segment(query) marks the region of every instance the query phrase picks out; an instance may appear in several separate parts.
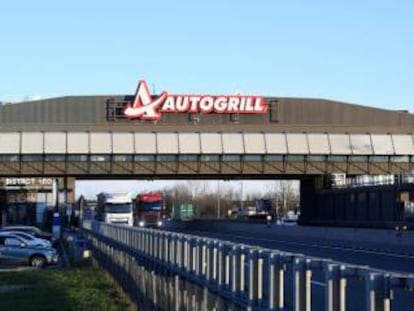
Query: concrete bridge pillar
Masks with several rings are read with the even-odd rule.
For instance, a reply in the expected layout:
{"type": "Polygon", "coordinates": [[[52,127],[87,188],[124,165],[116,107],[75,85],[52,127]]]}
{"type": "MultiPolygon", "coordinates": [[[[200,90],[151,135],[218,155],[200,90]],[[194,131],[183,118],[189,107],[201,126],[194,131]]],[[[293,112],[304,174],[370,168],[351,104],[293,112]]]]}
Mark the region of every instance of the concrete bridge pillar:
{"type": "Polygon", "coordinates": [[[320,175],[308,176],[304,175],[300,180],[300,217],[299,222],[302,224],[306,224],[309,220],[317,218],[317,208],[316,193],[317,189],[323,188],[325,181],[325,175],[320,175]]]}
{"type": "Polygon", "coordinates": [[[70,204],[74,204],[75,202],[75,181],[76,181],[75,177],[71,177],[65,176],[63,182],[63,190],[65,194],[65,203],[70,204]]]}

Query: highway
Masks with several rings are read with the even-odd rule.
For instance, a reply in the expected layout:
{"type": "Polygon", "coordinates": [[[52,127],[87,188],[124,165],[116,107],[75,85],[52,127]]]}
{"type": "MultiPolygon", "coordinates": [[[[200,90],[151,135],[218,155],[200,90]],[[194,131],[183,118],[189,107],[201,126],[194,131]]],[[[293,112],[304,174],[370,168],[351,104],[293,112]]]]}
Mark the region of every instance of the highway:
{"type": "MultiPolygon", "coordinates": [[[[264,224],[239,224],[214,221],[214,222],[203,221],[190,223],[179,223],[171,222],[166,225],[166,230],[179,232],[245,244],[254,245],[313,257],[324,258],[353,265],[360,265],[382,270],[414,274],[414,251],[410,252],[410,248],[394,246],[377,241],[380,243],[368,243],[363,240],[359,242],[339,239],[331,236],[324,238],[305,234],[301,228],[288,227],[285,234],[283,227],[277,226],[268,227],[264,224]]],[[[350,278],[347,282],[347,310],[361,310],[365,307],[366,292],[363,282],[357,278],[350,278]]],[[[326,287],[323,271],[314,271],[312,278],[312,310],[324,310],[324,294],[326,287]]],[[[402,290],[395,290],[394,295],[400,299],[394,299],[391,303],[392,310],[409,310],[414,304],[414,298],[412,293],[402,290]]],[[[287,306],[292,307],[292,299],[290,294],[293,290],[292,272],[290,268],[286,271],[285,298],[287,306]]],[[[334,236],[335,230],[330,230],[331,234],[334,236]]]]}
{"type": "MultiPolygon", "coordinates": [[[[328,258],[337,261],[357,265],[369,266],[376,269],[397,272],[410,273],[414,273],[414,243],[412,252],[406,249],[402,252],[401,248],[396,247],[394,248],[383,246],[382,249],[378,249],[377,245],[371,245],[368,243],[351,242],[338,239],[333,240],[329,238],[314,238],[307,235],[301,235],[299,227],[297,229],[300,234],[290,235],[280,233],[283,227],[274,225],[268,228],[265,224],[243,224],[221,223],[216,222],[211,224],[207,222],[181,223],[177,223],[171,222],[166,225],[166,230],[175,231],[236,242],[240,243],[253,245],[316,257],[323,258],[328,258]]],[[[294,226],[285,229],[291,231],[297,230],[294,226]]]]}

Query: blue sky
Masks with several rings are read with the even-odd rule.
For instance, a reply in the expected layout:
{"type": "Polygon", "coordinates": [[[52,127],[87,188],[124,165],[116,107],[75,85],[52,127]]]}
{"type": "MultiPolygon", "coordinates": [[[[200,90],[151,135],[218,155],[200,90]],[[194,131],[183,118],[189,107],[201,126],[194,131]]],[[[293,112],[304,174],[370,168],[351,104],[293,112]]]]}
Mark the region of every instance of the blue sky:
{"type": "MultiPolygon", "coordinates": [[[[252,94],[286,97],[308,97],[325,98],[389,109],[407,109],[414,113],[414,1],[349,0],[345,1],[282,1],[278,0],[258,1],[156,1],[104,1],[87,1],[16,0],[2,2],[0,8],[0,100],[14,101],[29,96],[50,96],[109,94],[133,94],[139,79],[146,79],[150,87],[158,92],[166,90],[172,93],[252,94]]],[[[106,188],[101,183],[89,188],[106,188]]]]}
{"type": "Polygon", "coordinates": [[[0,100],[13,100],[32,95],[53,96],[84,94],[129,94],[135,91],[137,80],[144,77],[156,91],[168,90],[172,93],[232,93],[240,91],[247,94],[328,98],[383,108],[414,110],[414,1],[319,1],[216,1],[77,1],[16,1],[3,1],[0,7],[0,100]]]}

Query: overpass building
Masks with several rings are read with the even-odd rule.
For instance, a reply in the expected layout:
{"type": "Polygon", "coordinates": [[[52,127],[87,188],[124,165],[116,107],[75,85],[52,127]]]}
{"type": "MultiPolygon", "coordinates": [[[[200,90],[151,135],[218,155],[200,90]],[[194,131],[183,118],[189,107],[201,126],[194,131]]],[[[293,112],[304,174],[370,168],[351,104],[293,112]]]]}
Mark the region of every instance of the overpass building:
{"type": "MultiPolygon", "coordinates": [[[[136,95],[72,96],[0,105],[0,218],[0,224],[13,221],[39,222],[41,212],[34,198],[32,206],[27,204],[29,195],[16,201],[17,194],[34,192],[21,182],[30,177],[38,190],[33,193],[44,192],[43,210],[53,208],[47,193],[52,192],[48,179],[58,179],[66,203],[72,204],[75,179],[176,179],[180,178],[193,179],[243,178],[248,179],[299,179],[301,183],[301,222],[314,224],[320,220],[335,220],[336,216],[324,217],[329,213],[313,205],[317,192],[326,188],[328,175],[340,173],[346,176],[400,174],[414,170],[414,115],[406,111],[392,111],[321,99],[245,96],[171,95],[165,92],[157,96],[151,95],[144,81],[140,81],[136,95]]],[[[387,210],[375,222],[398,221],[400,216],[387,210]]],[[[408,188],[408,200],[412,200],[414,190],[408,188]]]]}

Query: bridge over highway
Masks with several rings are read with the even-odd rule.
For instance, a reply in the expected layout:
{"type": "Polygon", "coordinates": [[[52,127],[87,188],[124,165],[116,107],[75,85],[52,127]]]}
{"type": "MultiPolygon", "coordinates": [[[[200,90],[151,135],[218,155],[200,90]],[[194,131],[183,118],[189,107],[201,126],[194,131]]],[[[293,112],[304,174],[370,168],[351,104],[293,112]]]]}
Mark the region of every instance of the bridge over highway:
{"type": "MultiPolygon", "coordinates": [[[[305,212],[313,208],[305,203],[315,201],[315,191],[326,184],[326,177],[332,173],[343,173],[349,176],[365,174],[400,174],[414,169],[414,115],[406,111],[392,111],[367,107],[328,100],[254,96],[174,95],[164,91],[161,96],[151,95],[144,81],[140,81],[135,95],[91,96],[71,96],[12,104],[0,105],[0,177],[45,177],[58,178],[67,204],[74,204],[74,189],[76,179],[175,179],[179,178],[196,179],[238,179],[242,178],[267,179],[299,179],[301,183],[301,201],[302,215],[313,215],[305,212]]],[[[7,202],[0,205],[4,213],[7,202]]]]}

